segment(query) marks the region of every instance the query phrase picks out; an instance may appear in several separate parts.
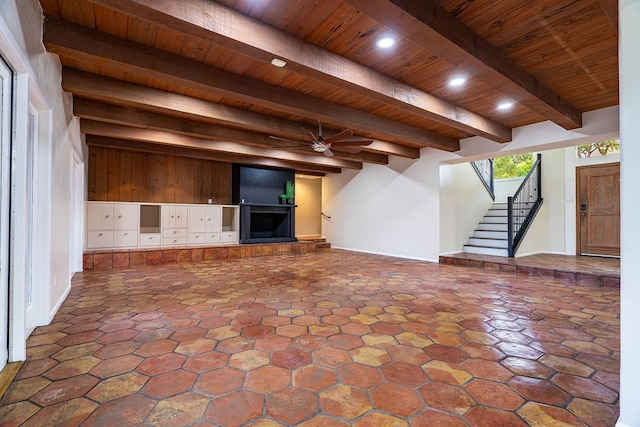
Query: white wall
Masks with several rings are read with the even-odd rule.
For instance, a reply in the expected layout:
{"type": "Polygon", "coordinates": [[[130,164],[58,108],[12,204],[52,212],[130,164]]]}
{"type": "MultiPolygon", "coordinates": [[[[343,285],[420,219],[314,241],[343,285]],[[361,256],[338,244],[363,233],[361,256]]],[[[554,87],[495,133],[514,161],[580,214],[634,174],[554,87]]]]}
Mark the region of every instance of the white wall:
{"type": "Polygon", "coordinates": [[[507,198],[513,195],[517,190],[523,181],[523,177],[519,177],[515,178],[496,179],[494,182],[494,186],[495,202],[507,202],[507,198]]]}
{"type": "Polygon", "coordinates": [[[421,149],[421,159],[415,160],[392,158],[386,166],[365,164],[361,171],[344,170],[342,174],[323,177],[323,211],[332,218],[323,222],[323,233],[333,247],[437,262],[439,251],[439,164],[446,154],[440,151],[431,149],[421,149]]]}
{"type": "Polygon", "coordinates": [[[321,216],[322,208],[321,204],[322,194],[322,179],[318,178],[308,178],[296,176],[295,183],[295,198],[296,206],[295,213],[295,235],[299,237],[310,236],[318,236],[322,234],[322,221],[321,216]]]}
{"type": "Polygon", "coordinates": [[[493,201],[470,163],[450,165],[441,165],[440,170],[440,254],[447,254],[461,252],[469,237],[492,205],[493,201]]]}
{"type": "Polygon", "coordinates": [[[640,275],[640,222],[637,215],[640,210],[640,169],[637,164],[640,157],[640,122],[637,115],[640,110],[640,59],[638,53],[640,46],[640,0],[621,0],[619,4],[620,26],[620,100],[621,146],[621,189],[621,330],[620,415],[617,426],[622,427],[634,427],[640,425],[640,327],[640,311],[637,307],[640,303],[640,287],[637,282],[640,275]]]}
{"type": "MultiPolygon", "coordinates": [[[[38,208],[36,222],[45,219],[45,224],[31,224],[38,232],[35,249],[38,257],[35,261],[41,275],[35,283],[34,294],[38,299],[38,317],[32,320],[30,327],[48,323],[70,289],[70,239],[72,228],[83,226],[71,223],[70,216],[72,147],[81,154],[82,140],[77,119],[73,119],[71,95],[62,93],[60,84],[61,78],[61,68],[57,57],[46,53],[42,44],[42,13],[38,0],[5,0],[0,2],[0,49],[20,78],[28,80],[28,98],[39,111],[39,121],[37,179],[38,208]]],[[[16,283],[18,290],[25,283],[16,283]]]]}
{"type": "MultiPolygon", "coordinates": [[[[568,131],[550,122],[546,122],[514,129],[512,143],[498,144],[480,137],[469,138],[461,141],[461,150],[453,154],[431,149],[421,149],[421,159],[411,160],[392,157],[387,166],[366,164],[361,171],[345,170],[341,175],[323,177],[323,212],[333,217],[323,222],[323,233],[334,247],[403,257],[437,261],[440,251],[440,242],[446,239],[440,237],[440,194],[439,173],[440,165],[450,165],[485,158],[525,152],[537,152],[604,140],[618,137],[618,107],[611,107],[583,114],[584,128],[568,131]]],[[[564,185],[558,185],[558,179],[564,179],[564,157],[557,156],[548,159],[554,173],[548,175],[544,189],[546,209],[552,206],[562,210],[560,220],[554,216],[552,230],[561,236],[566,235],[567,211],[564,185]]],[[[564,253],[568,246],[564,240],[559,244],[554,233],[553,244],[548,243],[548,233],[541,236],[542,240],[527,243],[528,236],[523,243],[522,253],[546,251],[564,253]]],[[[447,243],[442,252],[461,251],[452,247],[459,244],[460,238],[454,235],[453,240],[456,244],[447,243]]],[[[451,229],[445,228],[442,233],[452,233],[451,229]]]]}
{"type": "Polygon", "coordinates": [[[565,149],[556,149],[542,152],[542,189],[543,203],[535,219],[518,249],[516,256],[524,256],[539,253],[550,253],[565,254],[565,217],[566,213],[565,204],[565,149]]]}

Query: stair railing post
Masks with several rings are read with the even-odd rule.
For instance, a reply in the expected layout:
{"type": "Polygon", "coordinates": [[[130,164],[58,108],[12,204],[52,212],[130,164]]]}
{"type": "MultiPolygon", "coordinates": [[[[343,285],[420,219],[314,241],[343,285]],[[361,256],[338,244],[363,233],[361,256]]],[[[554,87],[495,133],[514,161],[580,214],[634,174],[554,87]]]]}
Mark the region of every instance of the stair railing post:
{"type": "Polygon", "coordinates": [[[509,257],[514,257],[513,250],[513,197],[509,196],[507,200],[507,230],[508,252],[509,257]]]}
{"type": "Polygon", "coordinates": [[[542,184],[541,163],[541,153],[538,153],[537,156],[538,163],[537,170],[537,198],[536,202],[540,200],[542,196],[542,184]]]}
{"type": "MultiPolygon", "coordinates": [[[[490,182],[491,194],[495,194],[494,181],[494,161],[491,157],[491,159],[487,159],[489,160],[490,168],[490,182]]],[[[495,196],[494,199],[495,201],[495,196]]]]}

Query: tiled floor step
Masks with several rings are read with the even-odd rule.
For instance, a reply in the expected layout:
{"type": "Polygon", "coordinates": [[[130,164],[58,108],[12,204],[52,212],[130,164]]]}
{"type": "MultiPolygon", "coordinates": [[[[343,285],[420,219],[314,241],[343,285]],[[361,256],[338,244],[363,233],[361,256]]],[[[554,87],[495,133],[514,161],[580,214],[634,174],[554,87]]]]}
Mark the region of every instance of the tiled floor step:
{"type": "Polygon", "coordinates": [[[306,241],[315,242],[316,244],[316,249],[322,249],[331,248],[331,244],[330,243],[326,241],[326,238],[318,236],[303,236],[301,237],[297,237],[299,242],[300,241],[306,241]]]}

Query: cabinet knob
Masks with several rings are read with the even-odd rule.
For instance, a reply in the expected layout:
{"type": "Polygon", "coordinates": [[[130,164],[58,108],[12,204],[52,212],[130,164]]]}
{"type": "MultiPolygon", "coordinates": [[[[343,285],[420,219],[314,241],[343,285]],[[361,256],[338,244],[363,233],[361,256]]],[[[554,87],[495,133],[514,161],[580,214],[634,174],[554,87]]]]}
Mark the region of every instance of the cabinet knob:
{"type": "Polygon", "coordinates": [[[102,233],[99,233],[98,236],[99,237],[103,235],[102,233]]]}
{"type": "Polygon", "coordinates": [[[173,214],[171,217],[172,218],[174,218],[173,214]]]}
{"type": "Polygon", "coordinates": [[[121,218],[123,217],[120,215],[118,215],[119,220],[121,218]]]}
{"type": "Polygon", "coordinates": [[[106,215],[105,218],[109,218],[109,215],[106,215]]]}
{"type": "Polygon", "coordinates": [[[129,234],[125,232],[124,235],[125,236],[127,236],[129,234]]]}
{"type": "Polygon", "coordinates": [[[200,221],[203,221],[203,218],[200,218],[200,221]]]}

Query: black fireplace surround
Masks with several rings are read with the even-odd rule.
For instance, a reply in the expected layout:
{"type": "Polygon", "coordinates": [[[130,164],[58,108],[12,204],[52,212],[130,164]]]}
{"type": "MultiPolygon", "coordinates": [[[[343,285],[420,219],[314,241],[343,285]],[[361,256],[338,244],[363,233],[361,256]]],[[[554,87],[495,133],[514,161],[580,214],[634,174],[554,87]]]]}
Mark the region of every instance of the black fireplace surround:
{"type": "Polygon", "coordinates": [[[233,186],[232,202],[240,206],[240,244],[291,242],[296,242],[295,233],[295,205],[279,203],[287,181],[294,181],[295,175],[293,170],[262,168],[240,165],[233,165],[233,186]]]}
{"type": "Polygon", "coordinates": [[[294,237],[293,223],[294,205],[288,205],[244,203],[240,205],[240,243],[264,243],[287,242],[294,242],[298,240],[294,237]]]}

